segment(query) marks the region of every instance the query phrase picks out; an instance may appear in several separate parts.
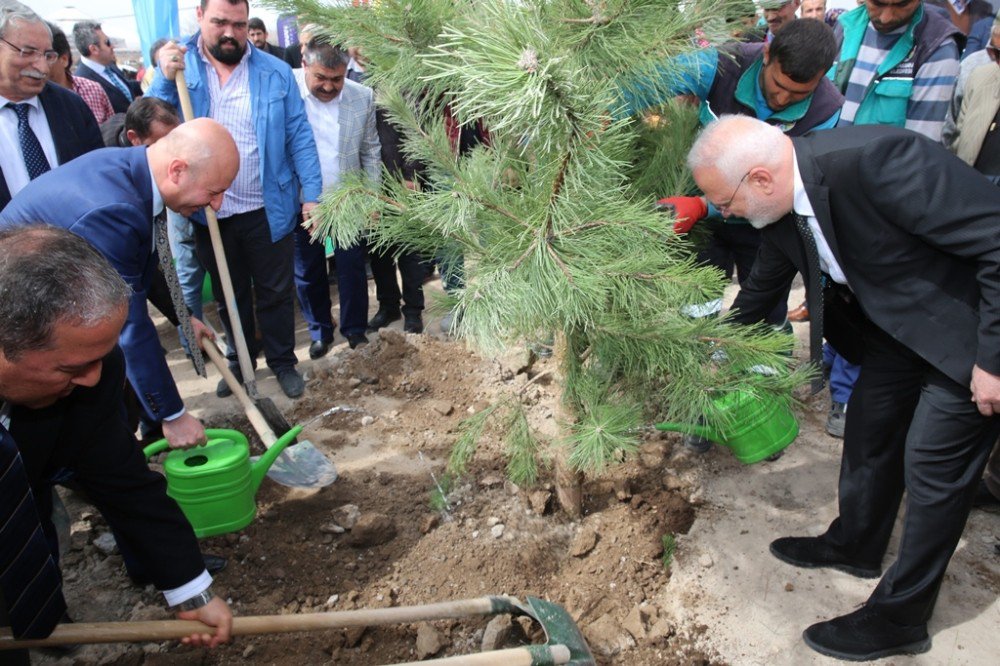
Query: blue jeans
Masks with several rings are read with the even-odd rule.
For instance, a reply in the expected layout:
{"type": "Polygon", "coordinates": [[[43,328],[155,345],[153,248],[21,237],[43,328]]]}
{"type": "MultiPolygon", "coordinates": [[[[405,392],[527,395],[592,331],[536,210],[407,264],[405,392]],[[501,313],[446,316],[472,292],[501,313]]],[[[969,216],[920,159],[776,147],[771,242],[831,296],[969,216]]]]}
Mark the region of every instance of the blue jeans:
{"type": "MultiPolygon", "coordinates": [[[[194,234],[191,221],[168,208],[167,217],[169,242],[182,292],[185,303],[197,319],[203,319],[202,289],[205,276],[205,270],[196,256],[194,234]]],[[[186,353],[190,352],[187,340],[178,326],[178,332],[181,343],[186,353]]]]}
{"type": "Polygon", "coordinates": [[[850,363],[836,352],[828,342],[823,345],[823,365],[830,367],[830,391],[832,401],[840,403],[847,404],[849,400],[859,375],[861,366],[850,363]]]}

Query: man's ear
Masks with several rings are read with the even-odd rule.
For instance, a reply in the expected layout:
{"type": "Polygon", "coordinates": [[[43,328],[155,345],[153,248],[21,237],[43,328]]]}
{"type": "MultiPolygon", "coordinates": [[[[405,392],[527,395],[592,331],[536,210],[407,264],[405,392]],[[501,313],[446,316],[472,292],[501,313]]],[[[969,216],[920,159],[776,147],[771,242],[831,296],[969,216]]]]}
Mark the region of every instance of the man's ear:
{"type": "Polygon", "coordinates": [[[130,129],[126,131],[126,138],[131,146],[139,146],[143,142],[139,138],[135,130],[130,129]]]}
{"type": "Polygon", "coordinates": [[[185,174],[189,167],[185,160],[178,158],[174,158],[168,163],[167,170],[167,174],[169,179],[173,184],[177,185],[183,174],[185,174]]]}
{"type": "Polygon", "coordinates": [[[748,178],[750,184],[764,194],[769,195],[775,191],[775,180],[771,171],[768,168],[760,166],[752,169],[748,178]]]}
{"type": "Polygon", "coordinates": [[[762,53],[763,65],[765,66],[769,64],[770,57],[769,56],[769,50],[770,44],[765,42],[762,53]]]}

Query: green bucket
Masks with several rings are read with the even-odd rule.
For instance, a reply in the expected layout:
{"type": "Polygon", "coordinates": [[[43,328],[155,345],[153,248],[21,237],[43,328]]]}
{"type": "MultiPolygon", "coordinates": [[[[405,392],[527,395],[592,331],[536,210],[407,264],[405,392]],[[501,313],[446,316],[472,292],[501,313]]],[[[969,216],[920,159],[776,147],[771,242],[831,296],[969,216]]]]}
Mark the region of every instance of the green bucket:
{"type": "Polygon", "coordinates": [[[796,439],[800,428],[790,409],[782,402],[772,398],[762,398],[739,391],[723,394],[714,401],[717,422],[727,424],[725,428],[716,430],[703,425],[693,424],[659,423],[655,426],[658,430],[695,434],[730,448],[737,459],[744,464],[751,464],[765,459],[783,450],[796,439]]]}

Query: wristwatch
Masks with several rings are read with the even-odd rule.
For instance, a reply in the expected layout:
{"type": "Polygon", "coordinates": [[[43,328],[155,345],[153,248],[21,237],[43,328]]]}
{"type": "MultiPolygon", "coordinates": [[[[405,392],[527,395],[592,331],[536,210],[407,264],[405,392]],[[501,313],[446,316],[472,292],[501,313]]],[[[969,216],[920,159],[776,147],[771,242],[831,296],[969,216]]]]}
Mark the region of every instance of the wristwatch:
{"type": "Polygon", "coordinates": [[[210,586],[203,591],[196,595],[182,602],[173,608],[178,611],[188,611],[195,610],[204,606],[210,602],[215,596],[210,586]]]}

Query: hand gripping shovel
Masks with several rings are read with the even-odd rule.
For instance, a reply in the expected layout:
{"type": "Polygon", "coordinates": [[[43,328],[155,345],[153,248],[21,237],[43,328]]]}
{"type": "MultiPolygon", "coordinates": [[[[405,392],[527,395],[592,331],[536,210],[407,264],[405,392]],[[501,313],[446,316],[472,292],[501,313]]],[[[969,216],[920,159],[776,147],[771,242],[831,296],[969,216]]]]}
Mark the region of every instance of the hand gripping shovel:
{"type": "MultiPolygon", "coordinates": [[[[326,486],[334,482],[338,475],[334,466],[311,442],[304,440],[286,448],[269,468],[266,475],[273,480],[283,485],[302,488],[318,488],[326,486]]],[[[234,376],[221,352],[213,341],[205,339],[203,344],[206,354],[222,375],[235,396],[241,404],[251,424],[266,447],[270,448],[278,440],[271,425],[275,418],[268,419],[261,408],[266,403],[276,416],[284,421],[273,402],[266,398],[252,400],[234,376]]],[[[289,426],[281,432],[286,433],[292,428],[289,426]]]]}
{"type": "MultiPolygon", "coordinates": [[[[539,623],[547,637],[545,644],[409,663],[499,666],[544,666],[560,664],[575,666],[588,666],[596,663],[580,631],[564,608],[557,604],[529,596],[525,604],[510,596],[490,596],[481,598],[406,607],[292,615],[234,617],[232,636],[313,631],[352,627],[362,627],[502,614],[525,615],[539,623]]],[[[206,625],[196,621],[163,620],[153,621],[60,624],[48,638],[36,640],[14,640],[9,629],[0,629],[0,650],[30,648],[69,644],[125,642],[144,642],[180,639],[193,633],[206,633],[206,625]]]]}

